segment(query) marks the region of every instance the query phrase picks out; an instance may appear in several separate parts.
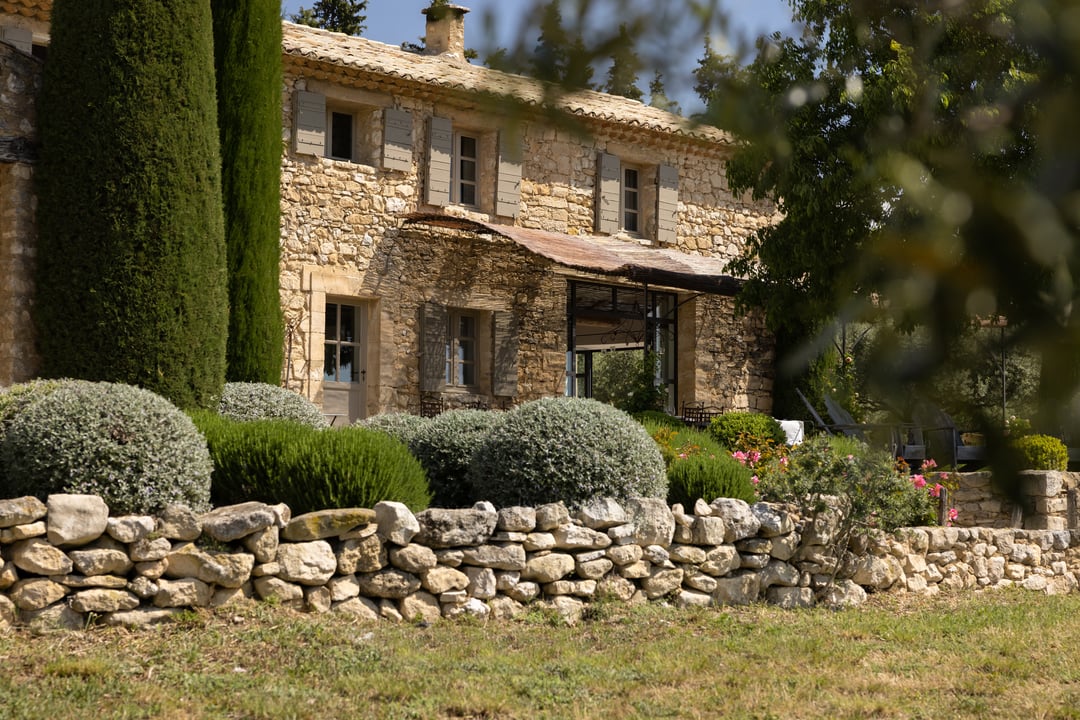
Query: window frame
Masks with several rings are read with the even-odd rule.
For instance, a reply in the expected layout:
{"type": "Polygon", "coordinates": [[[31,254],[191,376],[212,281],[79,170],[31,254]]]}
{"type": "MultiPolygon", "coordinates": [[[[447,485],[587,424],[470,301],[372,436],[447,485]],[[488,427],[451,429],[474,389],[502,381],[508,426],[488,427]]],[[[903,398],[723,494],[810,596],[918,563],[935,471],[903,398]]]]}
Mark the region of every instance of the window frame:
{"type": "Polygon", "coordinates": [[[462,309],[446,308],[447,317],[444,384],[446,389],[475,391],[479,387],[480,379],[480,337],[481,319],[478,312],[462,309]],[[471,324],[471,336],[461,333],[462,322],[468,320],[471,324]],[[462,347],[471,348],[471,357],[467,359],[462,357],[462,347]],[[470,379],[465,371],[471,371],[470,379]],[[460,376],[461,382],[457,381],[460,376]]]}
{"type": "Polygon", "coordinates": [[[622,164],[620,172],[620,186],[619,230],[636,237],[641,237],[644,214],[642,204],[643,193],[642,180],[644,173],[640,166],[631,164],[622,164]],[[631,217],[634,227],[629,227],[631,217]],[[633,178],[633,184],[630,183],[631,173],[633,178]],[[634,202],[629,202],[632,197],[634,202]]]}
{"type": "Polygon", "coordinates": [[[334,336],[332,340],[327,330],[329,330],[324,321],[323,354],[323,365],[322,380],[323,384],[346,385],[364,385],[366,372],[361,354],[363,347],[361,336],[363,330],[362,309],[360,305],[345,302],[326,300],[324,313],[326,320],[330,319],[332,312],[335,319],[334,336]],[[341,379],[341,347],[350,347],[353,351],[354,373],[347,379],[341,379]],[[342,340],[342,307],[350,308],[353,313],[353,340],[349,341],[342,340]],[[333,378],[329,375],[326,361],[328,349],[334,348],[334,369],[333,378]]]}
{"type": "Polygon", "coordinates": [[[333,160],[357,163],[357,113],[337,105],[327,104],[326,140],[325,157],[333,160]],[[338,129],[335,120],[335,116],[345,117],[349,118],[349,153],[347,157],[334,153],[335,145],[335,140],[338,136],[338,129]]]}
{"type": "Polygon", "coordinates": [[[481,134],[466,130],[460,131],[455,129],[453,133],[453,147],[451,163],[451,187],[450,200],[452,204],[456,204],[471,208],[480,208],[481,143],[482,139],[481,134]],[[473,156],[465,155],[462,146],[464,140],[473,141],[473,156]],[[463,170],[467,162],[472,164],[472,179],[466,179],[463,170]],[[472,195],[472,203],[465,200],[465,188],[470,188],[472,195]]]}

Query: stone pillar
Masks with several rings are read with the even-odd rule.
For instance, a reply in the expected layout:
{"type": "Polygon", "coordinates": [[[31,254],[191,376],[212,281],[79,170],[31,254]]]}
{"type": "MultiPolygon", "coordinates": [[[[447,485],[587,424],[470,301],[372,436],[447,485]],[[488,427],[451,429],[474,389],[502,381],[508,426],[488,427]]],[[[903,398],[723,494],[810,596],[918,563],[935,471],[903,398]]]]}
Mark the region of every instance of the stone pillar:
{"type": "Polygon", "coordinates": [[[470,11],[466,7],[455,5],[447,5],[440,7],[430,7],[421,11],[426,17],[425,40],[426,54],[433,55],[451,55],[464,61],[465,44],[464,37],[464,15],[470,11]]]}

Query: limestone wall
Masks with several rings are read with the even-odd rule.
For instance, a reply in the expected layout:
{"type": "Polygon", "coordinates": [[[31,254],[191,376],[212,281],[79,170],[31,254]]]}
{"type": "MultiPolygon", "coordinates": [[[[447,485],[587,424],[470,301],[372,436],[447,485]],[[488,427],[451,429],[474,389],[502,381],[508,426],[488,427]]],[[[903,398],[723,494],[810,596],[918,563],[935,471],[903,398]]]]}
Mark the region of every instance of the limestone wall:
{"type": "Polygon", "coordinates": [[[962,525],[1000,528],[1018,525],[1028,529],[1040,529],[1059,530],[1080,528],[1080,514],[1077,509],[1080,496],[1080,473],[1048,471],[1027,471],[1022,473],[1018,503],[1011,499],[995,485],[990,472],[962,473],[952,475],[958,486],[950,495],[949,505],[957,508],[959,514],[957,522],[962,525]]]}
{"type": "Polygon", "coordinates": [[[827,514],[804,521],[782,506],[731,500],[699,501],[690,513],[655,499],[597,500],[572,514],[561,504],[496,509],[486,502],[464,510],[431,509],[415,514],[399,503],[380,503],[373,509],[326,510],[291,518],[289,508],[255,503],[219,508],[198,517],[184,506],[170,506],[159,516],[110,517],[104,502],[96,496],[54,495],[45,503],[31,497],[0,501],[0,627],[20,623],[80,628],[93,616],[109,624],[142,624],[163,620],[185,608],[219,606],[249,598],[272,599],[289,607],[316,612],[346,612],[368,620],[437,619],[464,615],[509,618],[532,603],[552,608],[573,621],[589,601],[601,596],[632,603],[664,599],[681,606],[745,604],[762,600],[785,607],[860,604],[868,591],[933,593],[1015,585],[1048,593],[1074,592],[1080,567],[1080,532],[942,527],[908,529],[858,539],[842,563],[831,548],[837,527],[827,514]],[[839,561],[836,584],[828,582],[839,561]]]}
{"type": "Polygon", "coordinates": [[[37,367],[31,316],[33,293],[36,200],[33,192],[33,174],[36,134],[35,101],[40,86],[42,66],[39,60],[0,42],[0,386],[31,379],[37,367]]]}

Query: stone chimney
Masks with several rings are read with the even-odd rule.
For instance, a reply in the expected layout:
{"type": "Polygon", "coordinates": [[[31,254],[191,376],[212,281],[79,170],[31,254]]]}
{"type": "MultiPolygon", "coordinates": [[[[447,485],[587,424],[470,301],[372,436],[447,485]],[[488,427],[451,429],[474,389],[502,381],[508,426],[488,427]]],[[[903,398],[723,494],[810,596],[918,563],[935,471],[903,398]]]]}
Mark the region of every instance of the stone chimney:
{"type": "Polygon", "coordinates": [[[450,55],[463,60],[465,51],[464,30],[464,16],[470,9],[457,5],[448,4],[437,6],[433,5],[421,11],[426,15],[425,44],[425,53],[429,55],[450,55]]]}

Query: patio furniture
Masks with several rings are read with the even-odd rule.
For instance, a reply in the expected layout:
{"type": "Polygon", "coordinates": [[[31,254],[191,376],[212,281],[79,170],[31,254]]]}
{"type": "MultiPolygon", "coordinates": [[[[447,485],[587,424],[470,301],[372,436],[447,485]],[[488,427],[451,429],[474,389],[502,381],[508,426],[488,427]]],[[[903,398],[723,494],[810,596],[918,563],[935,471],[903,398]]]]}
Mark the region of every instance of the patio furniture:
{"type": "Polygon", "coordinates": [[[684,402],[681,417],[686,424],[699,429],[704,429],[708,427],[714,417],[722,414],[722,410],[713,406],[705,406],[703,401],[695,402],[684,402]]]}
{"type": "Polygon", "coordinates": [[[420,406],[420,417],[431,418],[437,416],[445,410],[445,404],[441,396],[437,395],[425,395],[421,397],[420,406]]]}
{"type": "Polygon", "coordinates": [[[941,408],[928,402],[922,401],[915,406],[914,419],[921,425],[926,439],[927,450],[940,466],[959,469],[964,465],[985,463],[987,457],[987,449],[984,445],[965,444],[964,436],[970,434],[960,430],[951,416],[941,408]]]}

